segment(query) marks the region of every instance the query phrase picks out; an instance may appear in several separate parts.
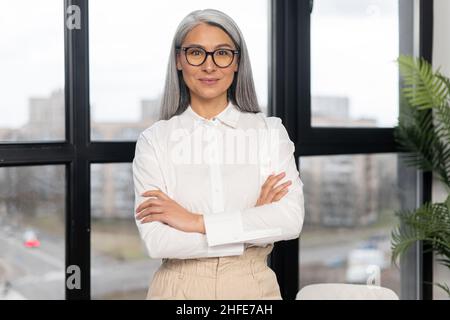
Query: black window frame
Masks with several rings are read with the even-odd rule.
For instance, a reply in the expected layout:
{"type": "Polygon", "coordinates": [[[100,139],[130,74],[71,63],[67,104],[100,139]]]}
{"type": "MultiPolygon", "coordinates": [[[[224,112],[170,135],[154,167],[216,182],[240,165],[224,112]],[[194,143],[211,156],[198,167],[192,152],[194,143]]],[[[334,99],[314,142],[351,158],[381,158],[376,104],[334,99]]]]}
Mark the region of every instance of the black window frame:
{"type": "MultiPolygon", "coordinates": [[[[269,113],[281,118],[295,144],[295,156],[298,168],[299,157],[306,156],[353,154],[398,153],[399,149],[395,142],[392,128],[362,128],[316,127],[311,126],[311,90],[310,77],[311,73],[310,56],[310,17],[314,7],[314,0],[271,0],[271,19],[269,83],[269,113]]],[[[431,63],[432,53],[433,18],[433,0],[399,0],[400,17],[403,28],[413,27],[412,36],[400,40],[402,48],[412,46],[415,56],[421,56],[431,63]]],[[[277,242],[269,261],[277,276],[284,299],[294,300],[299,289],[299,246],[300,239],[277,242]]],[[[417,255],[418,266],[407,269],[408,273],[416,274],[417,287],[412,298],[421,299],[432,299],[432,275],[433,262],[432,253],[423,253],[423,244],[419,243],[416,249],[410,254],[417,255]]],[[[416,195],[421,203],[431,200],[431,173],[419,171],[418,180],[420,192],[416,195]]]]}
{"type": "MultiPolygon", "coordinates": [[[[90,222],[91,211],[90,164],[95,163],[115,163],[132,162],[136,141],[124,141],[98,142],[90,140],[89,55],[88,0],[64,0],[64,45],[65,67],[65,142],[0,143],[0,167],[65,164],[66,173],[65,228],[65,266],[78,265],[81,271],[81,289],[66,289],[65,296],[68,300],[91,299],[90,222]],[[73,4],[80,8],[80,29],[70,29],[66,28],[67,8],[73,4]]],[[[397,148],[393,138],[393,128],[313,128],[310,122],[310,16],[313,0],[270,0],[269,22],[271,27],[269,34],[269,114],[281,117],[296,146],[295,157],[314,155],[397,152],[397,148]]],[[[269,260],[270,266],[275,270],[284,299],[294,299],[298,289],[299,240],[277,242],[269,260]]],[[[419,55],[431,62],[433,16],[432,18],[433,0],[398,0],[403,1],[413,1],[420,18],[418,32],[419,55]]],[[[433,254],[420,252],[420,299],[432,299],[432,286],[424,282],[432,280],[433,254]]],[[[421,202],[431,200],[431,173],[421,173],[421,202]]],[[[66,279],[72,274],[66,272],[66,279]]]]}

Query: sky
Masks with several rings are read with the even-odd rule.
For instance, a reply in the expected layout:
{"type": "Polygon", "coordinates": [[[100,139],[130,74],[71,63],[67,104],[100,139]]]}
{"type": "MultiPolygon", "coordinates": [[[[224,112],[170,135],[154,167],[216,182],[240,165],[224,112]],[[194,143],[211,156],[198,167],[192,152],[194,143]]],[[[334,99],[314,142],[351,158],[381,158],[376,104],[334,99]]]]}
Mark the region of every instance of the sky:
{"type": "Polygon", "coordinates": [[[63,88],[64,80],[63,15],[63,1],[47,0],[40,0],[39,6],[29,0],[0,0],[0,117],[0,127],[14,127],[24,124],[28,118],[28,100],[30,96],[48,96],[53,89],[63,88]]]}
{"type": "Polygon", "coordinates": [[[397,1],[375,1],[361,0],[360,11],[353,10],[351,15],[345,16],[339,14],[344,8],[331,9],[329,4],[340,2],[335,0],[315,1],[314,11],[318,14],[312,16],[311,23],[311,95],[335,95],[349,98],[351,118],[372,118],[377,120],[378,126],[393,126],[397,122],[398,110],[398,69],[394,61],[398,55],[399,42],[398,31],[398,12],[397,1]]]}
{"type": "MultiPolygon", "coordinates": [[[[123,7],[123,1],[111,0],[90,1],[90,82],[92,116],[95,121],[137,121],[140,116],[140,100],[153,99],[162,93],[170,47],[178,23],[190,12],[197,9],[213,8],[224,11],[234,19],[244,35],[249,51],[258,98],[261,105],[267,105],[268,57],[268,0],[225,1],[160,1],[130,0],[123,7]]],[[[351,117],[377,118],[379,126],[391,126],[396,122],[398,101],[397,72],[393,61],[398,54],[397,8],[389,5],[398,1],[340,0],[337,8],[335,0],[315,1],[312,25],[311,79],[313,95],[349,96],[351,117]]],[[[55,89],[64,88],[63,1],[49,0],[40,0],[38,6],[31,0],[0,0],[0,102],[0,127],[16,127],[28,122],[28,97],[47,97],[55,89]]]]}

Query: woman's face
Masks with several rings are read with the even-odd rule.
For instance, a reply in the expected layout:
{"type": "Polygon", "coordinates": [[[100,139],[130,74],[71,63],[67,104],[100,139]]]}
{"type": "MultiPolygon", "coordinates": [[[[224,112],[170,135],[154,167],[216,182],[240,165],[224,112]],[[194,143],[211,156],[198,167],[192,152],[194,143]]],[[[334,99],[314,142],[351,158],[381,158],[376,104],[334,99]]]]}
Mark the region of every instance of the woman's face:
{"type": "MultiPolygon", "coordinates": [[[[238,55],[235,55],[232,64],[225,68],[219,68],[213,61],[211,55],[208,55],[204,63],[198,66],[193,66],[188,63],[184,52],[180,51],[177,55],[177,69],[182,70],[183,78],[190,92],[191,99],[194,97],[203,100],[207,100],[216,98],[226,94],[227,90],[231,85],[234,78],[234,74],[238,69],[238,55]],[[210,84],[201,80],[206,78],[213,78],[218,80],[210,84]]],[[[223,30],[217,27],[202,23],[193,28],[186,36],[181,46],[183,47],[196,46],[200,46],[207,51],[211,52],[218,48],[236,50],[232,40],[223,30]]]]}

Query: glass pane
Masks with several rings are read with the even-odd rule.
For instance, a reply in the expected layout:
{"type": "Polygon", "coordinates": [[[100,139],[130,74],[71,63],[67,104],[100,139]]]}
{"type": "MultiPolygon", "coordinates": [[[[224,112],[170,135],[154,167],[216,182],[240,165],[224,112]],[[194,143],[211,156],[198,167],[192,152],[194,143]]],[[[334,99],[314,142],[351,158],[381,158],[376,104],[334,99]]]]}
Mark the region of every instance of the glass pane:
{"type": "Polygon", "coordinates": [[[91,205],[92,211],[91,224],[92,228],[91,241],[91,257],[92,299],[145,299],[151,278],[161,263],[161,259],[151,259],[147,254],[138,232],[133,213],[134,209],[134,198],[131,163],[119,164],[92,164],[91,169],[92,176],[91,187],[91,205]]]}
{"type": "Polygon", "coordinates": [[[65,219],[65,166],[33,166],[31,167],[8,167],[0,168],[0,232],[0,299],[65,299],[65,293],[65,219]]]}
{"type": "Polygon", "coordinates": [[[398,222],[394,212],[408,205],[414,205],[415,181],[415,171],[406,172],[396,154],[369,154],[363,155],[314,156],[301,158],[300,174],[304,183],[305,205],[306,212],[304,225],[300,239],[300,288],[314,283],[348,283],[378,285],[392,289],[401,298],[411,297],[405,290],[411,286],[408,282],[415,282],[415,273],[409,273],[401,279],[401,273],[399,268],[391,264],[391,232],[398,222]],[[405,199],[411,203],[405,205],[405,199]]]}
{"type": "Polygon", "coordinates": [[[20,142],[42,140],[65,140],[64,99],[64,26],[63,1],[45,0],[40,1],[38,7],[29,1],[12,1],[0,0],[0,85],[2,89],[0,99],[0,142],[20,142]]]}
{"type": "Polygon", "coordinates": [[[199,8],[213,8],[223,11],[232,17],[239,26],[247,42],[258,99],[262,110],[267,110],[268,66],[268,2],[259,0],[240,1],[236,0],[224,1],[198,0],[188,1],[156,1],[136,0],[125,5],[119,0],[99,0],[89,2],[90,48],[90,96],[92,112],[91,136],[92,140],[136,140],[139,133],[156,121],[159,115],[159,102],[164,86],[170,46],[177,26],[187,14],[199,8]],[[120,20],[120,29],[116,26],[120,20]],[[104,14],[107,7],[108,14],[104,14]]]}
{"type": "Polygon", "coordinates": [[[386,0],[316,0],[311,18],[311,121],[313,126],[342,127],[392,127],[396,124],[398,115],[398,72],[395,60],[399,53],[399,24],[398,1],[386,0]]]}

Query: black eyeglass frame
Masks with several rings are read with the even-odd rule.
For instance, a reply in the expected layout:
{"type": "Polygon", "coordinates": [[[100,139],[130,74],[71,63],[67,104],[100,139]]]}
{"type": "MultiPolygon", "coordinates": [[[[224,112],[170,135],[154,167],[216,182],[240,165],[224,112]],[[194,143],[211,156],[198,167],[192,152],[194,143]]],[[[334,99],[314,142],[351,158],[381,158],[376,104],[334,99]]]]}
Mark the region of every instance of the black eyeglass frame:
{"type": "Polygon", "coordinates": [[[211,55],[214,63],[217,67],[222,68],[226,68],[230,66],[233,62],[236,54],[237,56],[240,52],[239,50],[235,50],[226,48],[220,48],[213,51],[207,51],[203,48],[199,47],[191,46],[189,47],[177,47],[176,50],[178,52],[183,51],[185,54],[186,60],[190,65],[195,66],[200,66],[206,61],[208,56],[211,55]],[[205,56],[203,61],[202,62],[198,64],[194,64],[190,63],[188,58],[186,56],[186,50],[193,48],[201,50],[205,52],[205,56]],[[231,61],[228,65],[224,66],[219,66],[216,62],[214,57],[214,53],[221,50],[231,51],[233,55],[231,61]]]}

